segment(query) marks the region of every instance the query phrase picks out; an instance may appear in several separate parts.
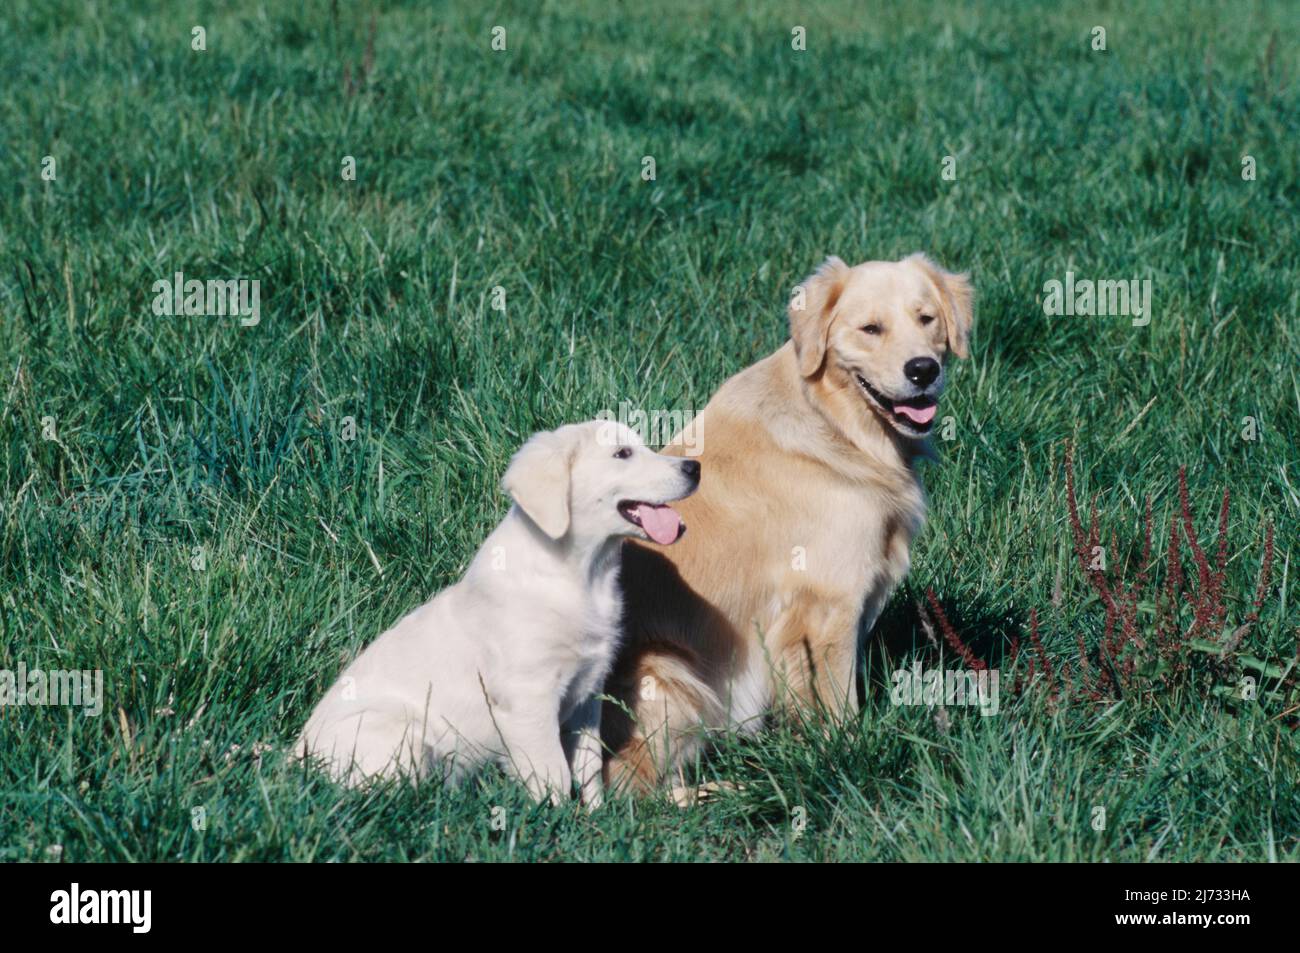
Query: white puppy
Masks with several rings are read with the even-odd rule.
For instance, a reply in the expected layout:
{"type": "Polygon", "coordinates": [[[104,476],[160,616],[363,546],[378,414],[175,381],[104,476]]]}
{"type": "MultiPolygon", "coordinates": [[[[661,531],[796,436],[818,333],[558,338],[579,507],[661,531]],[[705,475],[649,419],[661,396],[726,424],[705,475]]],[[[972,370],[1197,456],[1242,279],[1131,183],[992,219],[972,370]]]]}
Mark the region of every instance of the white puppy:
{"type": "Polygon", "coordinates": [[[621,594],[617,578],[621,538],[634,535],[666,545],[678,540],[685,528],[676,512],[665,503],[692,494],[699,482],[699,463],[653,453],[632,430],[611,421],[596,421],[535,435],[515,454],[501,484],[516,503],[475,555],[464,578],[400,620],[360,654],[315,708],[294,750],[324,758],[334,776],[353,784],[373,775],[423,775],[436,770],[453,782],[484,763],[496,762],[525,783],[535,800],[567,798],[576,778],[585,804],[598,805],[601,796],[600,691],[616,652],[621,620],[621,594]]]}

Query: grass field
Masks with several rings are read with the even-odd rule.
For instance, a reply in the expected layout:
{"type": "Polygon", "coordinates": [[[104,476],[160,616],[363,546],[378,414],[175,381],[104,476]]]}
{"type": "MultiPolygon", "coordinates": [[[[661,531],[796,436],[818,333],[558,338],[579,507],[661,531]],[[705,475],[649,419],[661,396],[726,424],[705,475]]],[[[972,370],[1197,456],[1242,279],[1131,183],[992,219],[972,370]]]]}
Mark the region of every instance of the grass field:
{"type": "Polygon", "coordinates": [[[386,3],[375,6],[280,0],[224,5],[10,0],[0,25],[0,668],[103,670],[103,714],[29,705],[0,707],[0,860],[1300,860],[1300,737],[1285,697],[1233,703],[1203,680],[1093,703],[1053,704],[1043,691],[1005,702],[998,716],[892,705],[879,675],[899,662],[874,651],[863,716],[825,737],[780,724],[753,741],[724,738],[695,775],[744,787],[686,811],[653,800],[617,800],[597,813],[537,806],[499,775],[452,792],[432,785],[348,792],[284,764],[280,753],[344,662],[392,621],[456,577],[508,503],[496,487],[507,458],[529,433],[620,406],[699,410],[725,378],[783,343],[789,290],[826,256],[892,259],[919,249],[973,278],[979,302],[971,359],[955,367],[942,410],[954,424],[927,473],[932,518],[913,551],[913,572],[881,620],[892,646],[931,660],[915,605],[930,586],[960,633],[995,658],[1038,607],[1048,652],[1067,661],[1102,637],[1101,604],[1072,560],[1061,459],[1073,439],[1081,498],[1096,495],[1106,538],[1133,539],[1150,495],[1158,531],[1175,512],[1182,464],[1204,547],[1216,548],[1219,495],[1232,490],[1226,561],[1229,628],[1249,612],[1268,522],[1277,536],[1270,593],[1242,651],[1282,666],[1296,657],[1299,610],[1293,567],[1300,516],[1300,281],[1297,36],[1292,3],[1048,3],[755,5],[524,3],[386,3]],[[153,283],[175,274],[261,281],[260,319],[155,315],[153,283]],[[1044,314],[1044,282],[1078,277],[1152,280],[1153,320],[1044,314]],[[807,50],[792,50],[793,26],[806,27],[807,50]]]}

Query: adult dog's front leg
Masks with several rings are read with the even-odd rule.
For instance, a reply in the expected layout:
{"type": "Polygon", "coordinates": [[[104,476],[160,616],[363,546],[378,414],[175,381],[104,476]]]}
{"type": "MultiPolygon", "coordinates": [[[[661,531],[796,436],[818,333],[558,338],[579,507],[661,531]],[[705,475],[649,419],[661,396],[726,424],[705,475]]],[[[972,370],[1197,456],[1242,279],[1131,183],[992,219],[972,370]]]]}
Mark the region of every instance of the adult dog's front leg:
{"type": "Polygon", "coordinates": [[[603,750],[600,733],[601,712],[603,704],[599,698],[593,696],[580,705],[563,727],[564,743],[569,755],[569,762],[572,775],[578,786],[582,801],[590,810],[599,807],[603,798],[602,770],[603,766],[603,750]]]}
{"type": "Polygon", "coordinates": [[[775,669],[775,704],[799,708],[805,713],[822,712],[836,718],[857,711],[855,680],[860,608],[811,589],[804,588],[789,593],[767,639],[775,669]]]}

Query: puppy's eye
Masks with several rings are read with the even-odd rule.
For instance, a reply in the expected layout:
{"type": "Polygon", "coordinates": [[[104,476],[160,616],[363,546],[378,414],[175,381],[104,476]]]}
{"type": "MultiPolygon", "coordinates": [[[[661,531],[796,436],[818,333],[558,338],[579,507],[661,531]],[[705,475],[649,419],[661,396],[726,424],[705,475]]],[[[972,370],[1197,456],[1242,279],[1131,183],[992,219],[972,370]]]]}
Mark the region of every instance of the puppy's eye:
{"type": "Polygon", "coordinates": [[[922,314],[920,317],[920,322],[923,326],[927,326],[931,324],[935,321],[935,316],[928,314],[922,314]]]}
{"type": "Polygon", "coordinates": [[[863,332],[870,335],[878,335],[883,331],[880,325],[876,323],[871,323],[862,328],[863,332]]]}
{"type": "Polygon", "coordinates": [[[612,455],[617,459],[627,459],[631,457],[632,451],[630,447],[621,447],[612,455]]]}

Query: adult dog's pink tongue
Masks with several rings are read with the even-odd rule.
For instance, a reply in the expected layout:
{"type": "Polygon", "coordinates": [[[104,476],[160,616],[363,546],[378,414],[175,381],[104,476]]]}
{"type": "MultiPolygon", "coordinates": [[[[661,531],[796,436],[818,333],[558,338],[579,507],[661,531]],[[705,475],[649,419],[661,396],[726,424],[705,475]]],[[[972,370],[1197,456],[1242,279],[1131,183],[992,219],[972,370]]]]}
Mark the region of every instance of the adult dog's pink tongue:
{"type": "Polygon", "coordinates": [[[900,403],[896,403],[894,407],[894,411],[907,417],[918,424],[923,424],[932,420],[936,413],[937,409],[937,405],[932,404],[926,407],[920,408],[916,408],[900,403]]]}
{"type": "Polygon", "coordinates": [[[670,545],[679,538],[684,527],[678,513],[669,506],[640,503],[635,510],[642,527],[653,541],[662,545],[670,545]]]}

